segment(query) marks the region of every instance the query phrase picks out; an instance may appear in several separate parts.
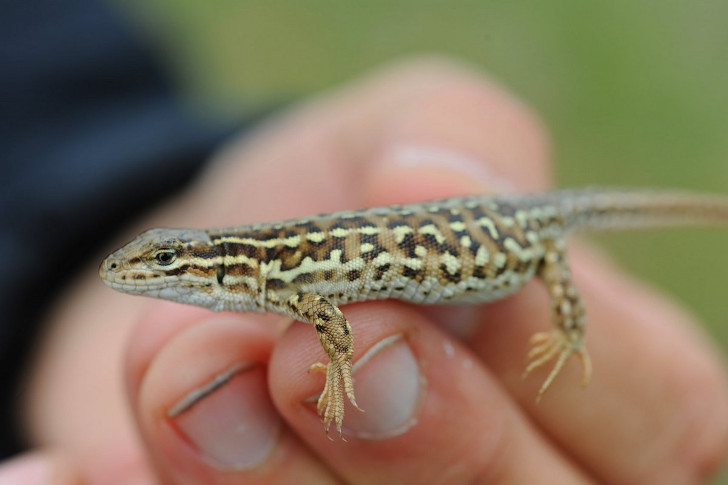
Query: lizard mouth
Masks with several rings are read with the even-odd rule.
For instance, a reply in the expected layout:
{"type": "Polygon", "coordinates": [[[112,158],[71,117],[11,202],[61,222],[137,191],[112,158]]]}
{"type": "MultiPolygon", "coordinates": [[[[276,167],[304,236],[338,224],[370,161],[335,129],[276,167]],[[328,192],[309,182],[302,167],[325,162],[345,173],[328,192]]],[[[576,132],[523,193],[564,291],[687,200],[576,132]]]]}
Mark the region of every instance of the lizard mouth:
{"type": "Polygon", "coordinates": [[[112,255],[106,258],[99,267],[99,274],[103,282],[108,286],[119,291],[139,293],[150,290],[158,290],[167,286],[164,283],[163,275],[151,271],[139,269],[131,269],[112,255]]]}
{"type": "Polygon", "coordinates": [[[130,274],[113,275],[100,273],[103,282],[108,286],[114,289],[126,292],[135,292],[140,293],[149,290],[154,290],[161,289],[165,287],[161,280],[152,283],[148,276],[143,274],[138,274],[134,275],[130,274]]]}

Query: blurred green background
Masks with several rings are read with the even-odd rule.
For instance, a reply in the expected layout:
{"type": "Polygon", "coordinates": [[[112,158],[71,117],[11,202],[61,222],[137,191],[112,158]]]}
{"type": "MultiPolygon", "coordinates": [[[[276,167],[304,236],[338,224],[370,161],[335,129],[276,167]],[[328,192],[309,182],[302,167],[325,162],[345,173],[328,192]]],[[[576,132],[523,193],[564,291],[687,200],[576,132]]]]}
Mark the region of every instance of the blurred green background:
{"type": "MultiPolygon", "coordinates": [[[[595,2],[568,1],[370,1],[366,2],[270,0],[244,1],[138,0],[119,4],[160,51],[191,103],[230,117],[286,99],[301,97],[346,81],[383,62],[412,54],[437,53],[463,59],[483,68],[533,106],[550,130],[560,186],[592,184],[678,187],[728,193],[728,1],[683,2],[659,0],[595,2]]],[[[658,286],[697,313],[728,354],[728,230],[692,229],[606,235],[593,238],[612,252],[619,263],[658,286]]]]}

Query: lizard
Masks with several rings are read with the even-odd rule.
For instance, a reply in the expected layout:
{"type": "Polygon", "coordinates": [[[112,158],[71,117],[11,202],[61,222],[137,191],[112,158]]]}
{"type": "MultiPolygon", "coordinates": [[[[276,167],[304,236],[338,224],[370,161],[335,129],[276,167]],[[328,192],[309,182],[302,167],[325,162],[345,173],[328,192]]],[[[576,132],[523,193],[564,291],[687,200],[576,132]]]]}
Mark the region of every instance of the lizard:
{"type": "Polygon", "coordinates": [[[357,408],[352,377],[353,330],[339,307],[347,303],[392,298],[416,304],[480,304],[506,298],[536,276],[544,282],[550,298],[552,329],[532,335],[524,376],[553,361],[553,365],[537,394],[540,400],[571,356],[578,356],[582,369],[581,385],[587,386],[591,373],[591,361],[584,345],[585,312],[566,259],[565,238],[575,230],[630,229],[674,225],[716,224],[728,222],[728,197],[646,189],[585,188],[556,190],[542,193],[470,196],[325,214],[279,222],[210,229],[150,228],[103,260],[98,271],[105,284],[124,293],[158,298],[204,307],[214,311],[273,312],[313,325],[329,362],[312,364],[311,369],[327,376],[316,406],[327,434],[332,423],[341,435],[344,415],[344,396],[357,408]]]}

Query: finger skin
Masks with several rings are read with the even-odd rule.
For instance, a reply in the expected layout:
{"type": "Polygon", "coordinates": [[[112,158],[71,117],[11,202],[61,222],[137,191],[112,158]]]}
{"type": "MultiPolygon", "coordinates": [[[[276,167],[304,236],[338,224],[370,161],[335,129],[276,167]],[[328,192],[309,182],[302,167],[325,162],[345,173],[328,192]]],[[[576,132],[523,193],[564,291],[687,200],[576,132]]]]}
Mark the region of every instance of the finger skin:
{"type": "MultiPolygon", "coordinates": [[[[464,347],[446,335],[409,306],[392,302],[373,302],[368,304],[347,305],[346,314],[351,322],[356,340],[355,362],[373,346],[391,336],[403,336],[399,343],[413,354],[421,376],[407,376],[422,384],[411,421],[402,428],[371,437],[346,428],[343,442],[337,437],[327,439],[312,403],[305,402],[321,389],[321,375],[307,373],[305,364],[319,360],[323,353],[317,348],[315,332],[307,325],[294,325],[277,344],[271,361],[270,376],[272,396],[282,414],[303,439],[349,483],[403,483],[407,482],[434,483],[535,483],[542,479],[544,470],[548,470],[555,483],[588,483],[588,479],[569,463],[547,442],[503,392],[496,380],[472,356],[464,347]]],[[[382,412],[367,393],[378,393],[386,383],[388,374],[396,373],[401,369],[372,367],[379,354],[354,373],[355,381],[367,378],[373,383],[364,388],[361,403],[365,413],[377,415],[382,412]],[[364,376],[368,371],[376,374],[364,376]]],[[[347,418],[351,424],[358,411],[348,406],[347,418]]]]}
{"type": "MultiPolygon", "coordinates": [[[[591,385],[585,390],[577,386],[580,369],[572,363],[537,406],[532,398],[544,373],[539,373],[524,381],[518,376],[524,363],[515,347],[533,332],[548,326],[548,304],[544,289],[533,283],[518,298],[492,305],[483,316],[483,324],[469,342],[476,353],[494,369],[509,390],[539,425],[575,459],[606,483],[701,483],[715,471],[725,458],[728,430],[728,392],[724,371],[713,349],[696,330],[691,318],[653,291],[615,271],[599,254],[580,245],[574,245],[570,256],[577,284],[584,297],[588,320],[586,342],[595,365],[591,385]]],[[[521,344],[520,354],[525,353],[525,345],[521,344]]]]}
{"type": "Polygon", "coordinates": [[[59,452],[46,449],[38,449],[4,460],[0,465],[0,484],[5,485],[23,484],[28,485],[43,485],[52,483],[58,485],[79,485],[83,483],[82,476],[72,458],[59,452]]]}
{"type": "MultiPolygon", "coordinates": [[[[200,429],[192,428],[186,414],[172,418],[166,413],[182,396],[210,381],[232,363],[244,363],[246,367],[243,372],[196,406],[191,412],[214,414],[200,418],[211,425],[223,418],[210,403],[214,397],[233,401],[225,406],[240,408],[249,400],[265,403],[268,392],[265,375],[270,352],[274,343],[275,333],[273,323],[229,314],[211,316],[206,312],[169,304],[165,311],[155,310],[142,320],[133,333],[127,360],[129,393],[133,410],[149,456],[159,478],[165,483],[284,483],[294,481],[298,483],[334,483],[334,476],[285,427],[275,424],[269,441],[261,441],[247,449],[227,450],[223,456],[237,461],[221,463],[210,457],[205,448],[211,446],[206,437],[201,448],[195,443],[200,429]],[[259,447],[269,447],[261,461],[250,461],[244,455],[259,447]],[[246,399],[240,399],[228,388],[241,385],[246,399]]],[[[248,419],[263,419],[262,414],[248,419]]],[[[213,445],[212,452],[220,450],[213,445]]]]}
{"type": "Polygon", "coordinates": [[[320,213],[460,194],[513,190],[513,183],[523,190],[543,189],[548,183],[547,143],[536,118],[512,96],[481,75],[448,63],[414,62],[378,73],[372,78],[352,85],[310,105],[305,105],[291,116],[272,120],[259,136],[231,145],[208,170],[202,181],[198,203],[186,217],[203,225],[237,225],[243,223],[265,222],[320,213]],[[401,163],[396,155],[404,147],[432,149],[429,155],[424,154],[415,172],[423,175],[412,179],[412,160],[401,163]],[[447,156],[468,159],[455,168],[437,161],[447,156]],[[410,182],[399,185],[399,173],[405,170],[410,182]],[[509,180],[508,187],[488,184],[509,180]],[[272,134],[288,143],[273,142],[272,134]],[[420,126],[409,127],[415,120],[420,126]],[[204,190],[212,185],[217,190],[204,190]]]}

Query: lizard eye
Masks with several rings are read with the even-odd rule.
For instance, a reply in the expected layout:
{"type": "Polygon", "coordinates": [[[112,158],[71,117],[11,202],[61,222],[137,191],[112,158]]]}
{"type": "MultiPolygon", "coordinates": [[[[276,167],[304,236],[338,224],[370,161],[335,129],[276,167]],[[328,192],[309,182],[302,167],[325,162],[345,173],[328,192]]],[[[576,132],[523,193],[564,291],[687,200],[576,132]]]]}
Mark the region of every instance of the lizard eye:
{"type": "Polygon", "coordinates": [[[155,259],[158,264],[162,266],[167,266],[173,263],[177,256],[177,251],[173,249],[170,249],[162,249],[158,251],[155,255],[155,259]]]}

